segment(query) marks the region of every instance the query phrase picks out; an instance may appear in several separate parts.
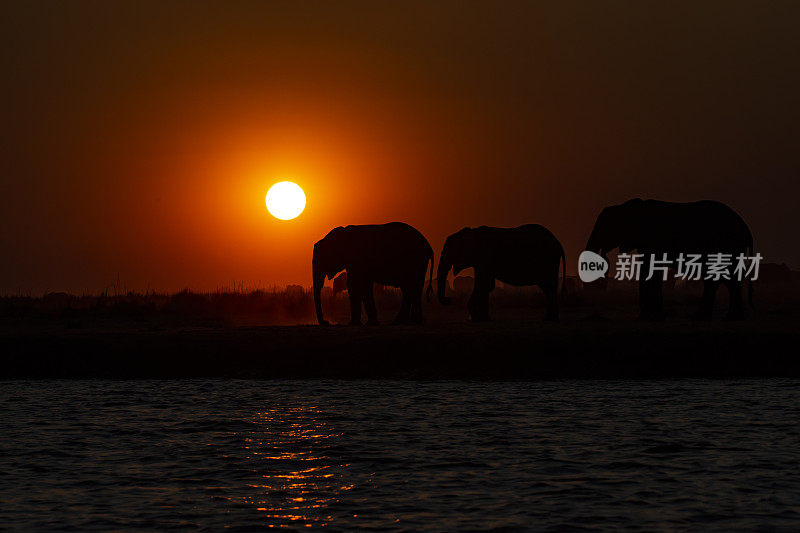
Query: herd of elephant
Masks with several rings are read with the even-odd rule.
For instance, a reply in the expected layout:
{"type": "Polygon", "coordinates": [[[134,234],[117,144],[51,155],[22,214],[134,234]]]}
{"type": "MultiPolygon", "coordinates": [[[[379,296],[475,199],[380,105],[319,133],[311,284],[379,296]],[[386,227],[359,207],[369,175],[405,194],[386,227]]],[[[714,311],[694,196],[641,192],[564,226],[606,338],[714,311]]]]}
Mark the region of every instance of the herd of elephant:
{"type": "MultiPolygon", "coordinates": [[[[417,324],[422,322],[422,296],[429,265],[428,297],[433,290],[434,252],[427,240],[418,230],[402,221],[379,225],[355,225],[335,228],[314,245],[312,265],[315,309],[319,325],[327,325],[322,308],[321,291],[325,278],[332,279],[340,272],[347,271],[347,288],[351,309],[351,325],[361,324],[362,306],[366,311],[368,324],[378,324],[373,288],[375,283],[399,288],[402,295],[401,308],[393,323],[417,324]]],[[[480,227],[463,229],[447,237],[440,256],[436,279],[438,299],[444,306],[451,302],[446,294],[448,273],[452,270],[455,275],[467,268],[474,268],[474,288],[467,304],[472,321],[489,320],[489,293],[494,289],[496,280],[512,286],[539,286],[546,296],[546,320],[558,320],[559,266],[562,278],[561,291],[563,295],[566,276],[566,259],[563,246],[550,230],[538,224],[527,224],[513,228],[480,227]]],[[[748,226],[738,214],[723,203],[712,201],[681,203],[636,199],[602,209],[585,248],[603,256],[616,248],[623,254],[636,250],[646,256],[667,257],[673,260],[681,253],[702,253],[753,254],[753,238],[748,226]]],[[[742,283],[730,275],[730,280],[706,280],[697,318],[710,319],[717,287],[724,282],[730,293],[729,319],[743,318],[742,283]]],[[[657,319],[661,317],[662,295],[662,279],[657,276],[649,280],[642,276],[639,283],[640,318],[657,319]]]]}

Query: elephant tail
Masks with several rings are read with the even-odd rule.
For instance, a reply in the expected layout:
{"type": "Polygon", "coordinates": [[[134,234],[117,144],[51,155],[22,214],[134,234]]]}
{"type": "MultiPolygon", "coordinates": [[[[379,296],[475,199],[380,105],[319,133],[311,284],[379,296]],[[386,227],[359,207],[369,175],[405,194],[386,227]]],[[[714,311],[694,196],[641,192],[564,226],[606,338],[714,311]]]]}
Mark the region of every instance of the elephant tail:
{"type": "Polygon", "coordinates": [[[431,296],[434,292],[432,286],[433,279],[434,261],[434,253],[431,247],[429,258],[430,267],[429,280],[429,284],[426,291],[426,301],[430,302],[431,296]]]}
{"type": "Polygon", "coordinates": [[[565,253],[562,246],[561,251],[562,275],[562,281],[561,294],[562,298],[566,297],[567,293],[566,286],[566,260],[565,253]]]}

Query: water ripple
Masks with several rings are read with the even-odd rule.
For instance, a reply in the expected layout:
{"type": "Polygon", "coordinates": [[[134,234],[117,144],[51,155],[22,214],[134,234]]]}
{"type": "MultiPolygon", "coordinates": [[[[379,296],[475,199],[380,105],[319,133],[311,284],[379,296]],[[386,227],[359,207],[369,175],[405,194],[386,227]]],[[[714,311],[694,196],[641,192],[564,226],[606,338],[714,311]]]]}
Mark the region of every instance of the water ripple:
{"type": "Polygon", "coordinates": [[[685,381],[652,382],[570,381],[539,383],[391,382],[270,382],[180,380],[172,381],[48,381],[0,383],[3,414],[0,429],[0,527],[43,530],[64,529],[84,530],[193,528],[246,530],[268,526],[390,530],[539,529],[799,529],[800,521],[800,406],[797,380],[685,381]]]}

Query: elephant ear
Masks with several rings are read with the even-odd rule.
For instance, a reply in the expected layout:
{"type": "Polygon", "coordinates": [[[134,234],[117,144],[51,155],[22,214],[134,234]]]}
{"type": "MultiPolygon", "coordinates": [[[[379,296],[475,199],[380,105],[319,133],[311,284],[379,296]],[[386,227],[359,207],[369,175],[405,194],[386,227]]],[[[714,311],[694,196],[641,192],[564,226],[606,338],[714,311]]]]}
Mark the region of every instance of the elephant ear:
{"type": "Polygon", "coordinates": [[[346,228],[339,226],[329,231],[327,235],[315,244],[314,249],[314,259],[324,270],[328,279],[332,279],[334,275],[343,269],[339,268],[345,261],[346,252],[348,240],[347,237],[348,233],[346,228]]]}
{"type": "Polygon", "coordinates": [[[462,255],[466,255],[475,250],[476,244],[476,233],[475,229],[468,227],[464,227],[459,233],[459,237],[458,242],[460,247],[460,251],[462,255]]]}
{"type": "Polygon", "coordinates": [[[472,228],[468,227],[465,227],[455,233],[447,237],[445,244],[449,254],[453,257],[460,257],[467,243],[471,237],[472,228]]]}
{"type": "Polygon", "coordinates": [[[490,257],[491,251],[491,243],[487,237],[486,230],[488,226],[483,226],[476,228],[465,228],[470,231],[465,232],[465,237],[462,243],[465,256],[469,256],[473,263],[483,262],[490,257]]]}

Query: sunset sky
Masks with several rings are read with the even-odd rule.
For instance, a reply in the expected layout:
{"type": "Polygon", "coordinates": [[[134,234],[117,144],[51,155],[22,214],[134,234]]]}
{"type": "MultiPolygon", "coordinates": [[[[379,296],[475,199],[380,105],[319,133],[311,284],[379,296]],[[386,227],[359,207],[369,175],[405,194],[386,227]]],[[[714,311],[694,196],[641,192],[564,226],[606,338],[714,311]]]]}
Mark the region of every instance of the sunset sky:
{"type": "Polygon", "coordinates": [[[3,2],[0,7],[3,117],[0,183],[0,294],[99,291],[116,283],[131,290],[211,289],[244,281],[245,289],[292,283],[309,285],[312,244],[336,225],[405,221],[422,230],[438,253],[446,236],[466,225],[511,226],[534,222],[548,226],[565,246],[570,272],[602,206],[637,197],[682,201],[717,198],[744,216],[766,261],[800,266],[797,232],[800,227],[800,2],[713,2],[394,3],[136,2],[3,2]],[[268,214],[263,200],[270,185],[287,179],[302,186],[309,202],[300,218],[281,222],[268,214]]]}

